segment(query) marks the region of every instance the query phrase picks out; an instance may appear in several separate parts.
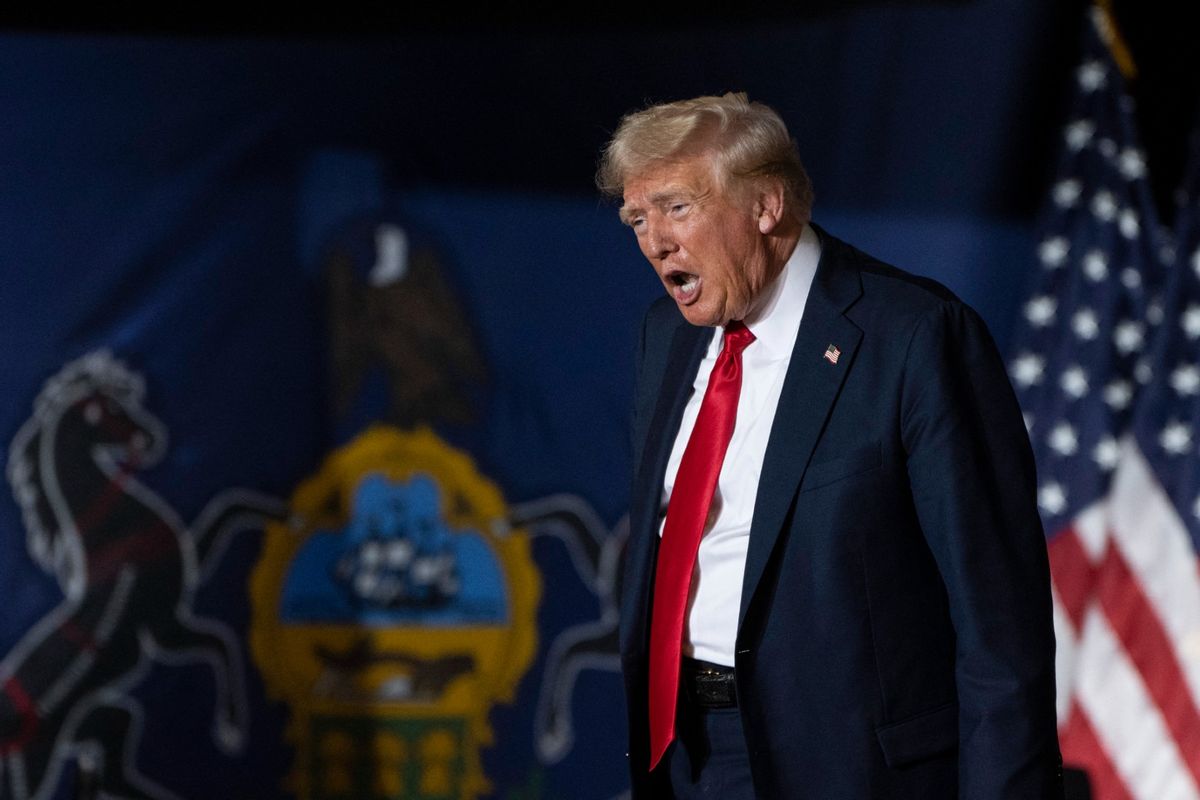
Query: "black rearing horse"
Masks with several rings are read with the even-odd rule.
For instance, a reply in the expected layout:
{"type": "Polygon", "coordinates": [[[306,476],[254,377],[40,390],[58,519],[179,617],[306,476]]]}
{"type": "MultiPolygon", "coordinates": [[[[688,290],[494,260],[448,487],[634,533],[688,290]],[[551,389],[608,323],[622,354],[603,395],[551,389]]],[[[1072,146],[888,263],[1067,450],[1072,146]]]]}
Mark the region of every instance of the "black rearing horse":
{"type": "Polygon", "coordinates": [[[142,709],[128,693],[154,661],[162,663],[205,662],[213,668],[217,690],[212,736],[227,753],[241,750],[248,727],[241,649],[233,631],[219,621],[198,616],[193,611],[194,592],[226,534],[283,514],[280,501],[236,489],[214,497],[189,530],[165,501],[136,479],[133,473],[156,462],[166,449],[166,429],[143,405],[144,380],[103,350],[69,364],[47,382],[35,403],[34,416],[16,433],[10,451],[7,475],[23,515],[28,549],[35,563],[56,577],[64,593],[63,601],[34,624],[0,662],[0,798],[39,800],[53,795],[67,761],[89,764],[98,791],[112,797],[169,798],[176,796],[138,771],[135,761],[142,709]]]}

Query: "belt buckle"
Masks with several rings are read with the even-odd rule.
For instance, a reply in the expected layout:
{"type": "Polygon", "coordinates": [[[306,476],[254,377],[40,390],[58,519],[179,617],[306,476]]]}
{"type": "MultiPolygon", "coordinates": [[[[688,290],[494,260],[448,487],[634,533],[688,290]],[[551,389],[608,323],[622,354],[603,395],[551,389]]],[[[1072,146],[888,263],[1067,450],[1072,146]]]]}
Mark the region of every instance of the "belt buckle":
{"type": "Polygon", "coordinates": [[[736,691],[732,672],[720,671],[702,667],[697,669],[692,673],[690,683],[694,699],[698,706],[708,708],[727,708],[736,706],[736,691]]]}

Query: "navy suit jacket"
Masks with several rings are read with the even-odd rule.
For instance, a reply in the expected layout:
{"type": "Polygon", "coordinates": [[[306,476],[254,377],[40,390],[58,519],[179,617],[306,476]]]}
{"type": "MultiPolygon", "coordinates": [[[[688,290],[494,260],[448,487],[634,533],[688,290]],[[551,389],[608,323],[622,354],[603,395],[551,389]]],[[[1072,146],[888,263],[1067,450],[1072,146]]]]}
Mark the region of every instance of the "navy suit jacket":
{"type": "MultiPolygon", "coordinates": [[[[980,317],[941,285],[885,265],[815,227],[823,247],[771,430],[750,530],[736,645],[737,688],[757,795],[764,798],[972,800],[1061,798],[1061,772],[1054,709],[1054,647],[1047,554],[1036,506],[1034,464],[1022,418],[998,352],[980,317]],[[835,363],[823,357],[830,344],[841,352],[835,363]]],[[[645,316],[639,355],[634,426],[635,471],[619,642],[627,693],[633,798],[661,796],[658,776],[647,773],[647,638],[664,470],[699,363],[714,330],[688,325],[670,298],[661,298],[645,316]]]]}

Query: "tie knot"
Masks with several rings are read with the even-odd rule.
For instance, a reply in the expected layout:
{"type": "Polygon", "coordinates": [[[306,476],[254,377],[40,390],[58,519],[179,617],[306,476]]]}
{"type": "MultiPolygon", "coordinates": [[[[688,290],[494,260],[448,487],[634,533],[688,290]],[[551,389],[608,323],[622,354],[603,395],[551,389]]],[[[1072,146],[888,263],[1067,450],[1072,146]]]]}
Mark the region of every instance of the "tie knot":
{"type": "Polygon", "coordinates": [[[753,333],[740,321],[732,321],[726,325],[724,335],[724,347],[733,356],[739,356],[745,348],[755,340],[753,333]]]}

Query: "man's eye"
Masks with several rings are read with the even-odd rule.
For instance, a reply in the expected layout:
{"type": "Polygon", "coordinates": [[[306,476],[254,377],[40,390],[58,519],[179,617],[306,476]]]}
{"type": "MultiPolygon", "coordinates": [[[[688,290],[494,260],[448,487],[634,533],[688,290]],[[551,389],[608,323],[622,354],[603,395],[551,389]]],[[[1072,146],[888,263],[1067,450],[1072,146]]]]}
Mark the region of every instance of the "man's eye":
{"type": "Polygon", "coordinates": [[[677,203],[671,205],[669,211],[674,215],[679,215],[685,213],[689,207],[689,204],[685,203],[677,203]]]}

